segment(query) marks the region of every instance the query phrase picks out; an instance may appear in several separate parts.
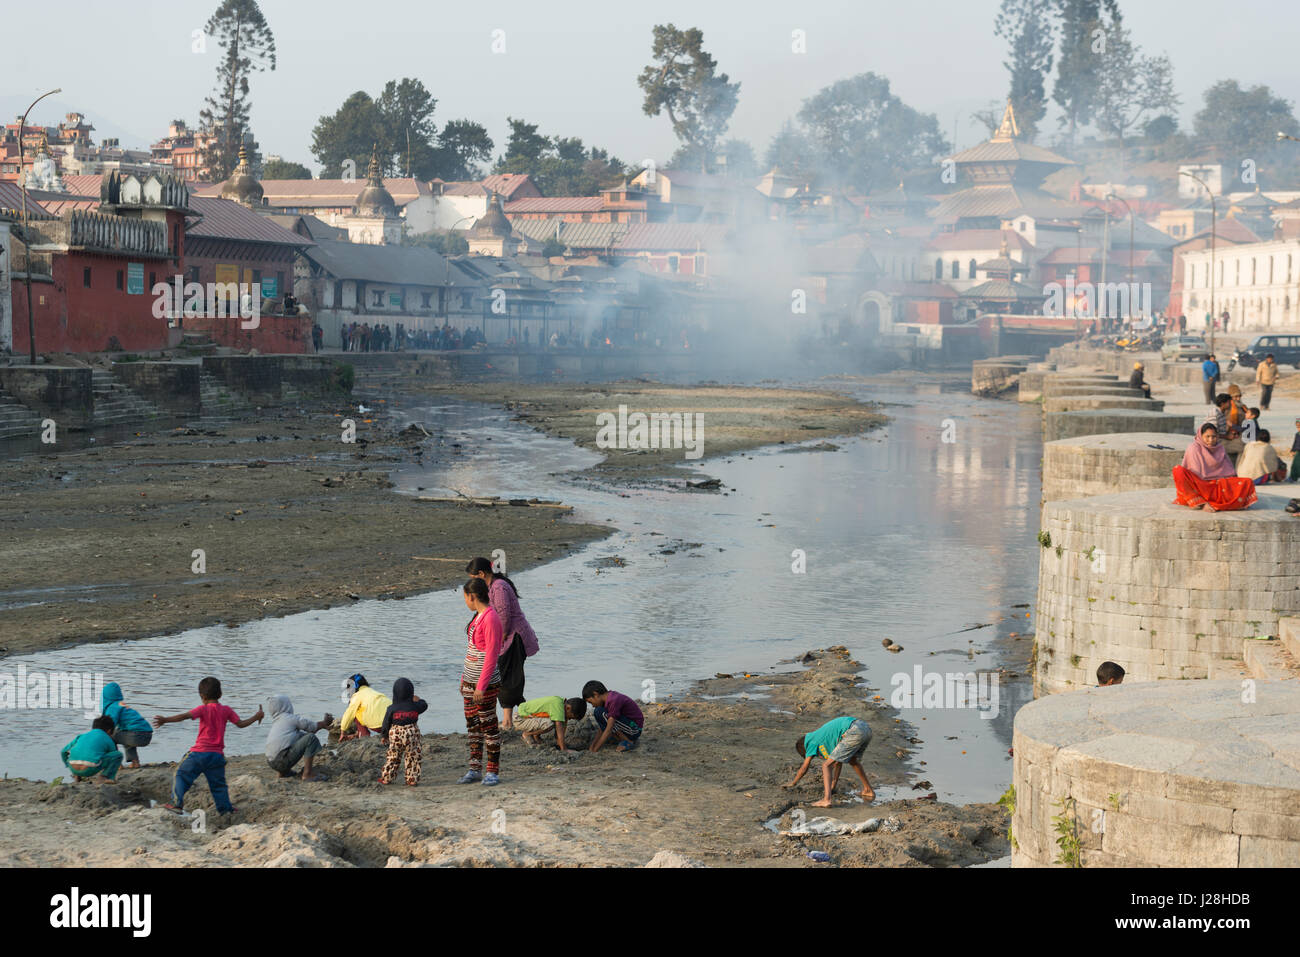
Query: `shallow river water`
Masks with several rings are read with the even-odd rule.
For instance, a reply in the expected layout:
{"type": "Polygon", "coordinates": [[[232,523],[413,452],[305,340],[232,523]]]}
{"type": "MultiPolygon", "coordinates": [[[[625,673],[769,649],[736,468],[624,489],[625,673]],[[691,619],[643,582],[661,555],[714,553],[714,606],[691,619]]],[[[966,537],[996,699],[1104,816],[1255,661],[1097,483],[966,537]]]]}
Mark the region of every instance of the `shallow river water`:
{"type": "MultiPolygon", "coordinates": [[[[547,565],[511,575],[542,646],[527,668],[527,693],[575,695],[591,677],[637,697],[679,695],[695,680],[717,672],[767,674],[806,650],[842,644],[864,665],[863,682],[889,699],[904,678],[991,671],[1033,628],[1028,613],[1036,590],[1040,439],[1038,408],[973,398],[965,384],[910,384],[890,377],[834,384],[887,405],[889,426],[865,437],[840,441],[841,451],[787,452],[780,446],[697,466],[702,474],[722,479],[728,494],[611,488],[576,473],[598,461],[597,455],[510,421],[508,412],[454,400],[406,404],[405,415],[462,435],[460,454],[401,469],[394,478],[404,490],[556,498],[575,506],[577,519],[615,526],[615,534],[547,565]],[[793,572],[794,550],[803,550],[807,572],[793,572]],[[883,650],[886,636],[905,648],[898,655],[883,650]]],[[[0,670],[11,675],[19,668],[99,674],[122,683],[129,703],[146,715],[178,712],[197,704],[196,680],[209,672],[222,678],[225,703],[247,716],[275,692],[289,693],[299,714],[341,713],[340,682],[357,670],[386,693],[397,675],[409,677],[431,708],[421,722],[424,731],[464,730],[457,686],[468,616],[457,587],[398,601],[367,601],[229,628],[215,625],[178,635],[5,658],[0,670]]],[[[997,685],[996,707],[982,711],[951,700],[901,711],[918,736],[916,777],[930,780],[942,801],[994,800],[1009,785],[1011,717],[1030,695],[1027,678],[1003,679],[997,685]]],[[[77,710],[7,711],[0,743],[0,770],[9,776],[50,777],[63,773],[57,750],[88,724],[77,710]]],[[[193,741],[195,725],[165,725],[142,755],[147,762],[178,758],[193,741]]],[[[266,732],[256,726],[227,732],[228,754],[261,752],[266,732]]],[[[431,535],[429,556],[447,553],[431,535]]],[[[479,554],[505,547],[500,543],[484,541],[479,554]]]]}

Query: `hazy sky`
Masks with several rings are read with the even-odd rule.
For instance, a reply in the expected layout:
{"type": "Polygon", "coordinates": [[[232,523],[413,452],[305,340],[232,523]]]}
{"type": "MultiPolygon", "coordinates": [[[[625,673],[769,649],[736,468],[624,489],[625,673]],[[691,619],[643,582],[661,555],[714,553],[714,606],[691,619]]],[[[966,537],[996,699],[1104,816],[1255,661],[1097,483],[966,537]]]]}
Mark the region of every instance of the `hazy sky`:
{"type": "MultiPolygon", "coordinates": [[[[278,69],[253,77],[253,128],[263,150],[316,167],[310,149],[312,127],[358,88],[375,95],[389,78],[419,77],[438,100],[436,120],[469,117],[486,125],[500,151],[505,145],[507,115],[540,124],[541,133],[581,137],[631,163],[667,159],[676,146],[666,117],[645,117],[635,77],[649,61],[652,25],[699,26],[720,68],[742,84],[730,134],[750,141],[760,157],[782,122],[822,85],[868,70],[885,75],[906,103],[936,115],[950,138],[956,121],[960,147],[984,138],[969,113],[1005,96],[1004,44],[991,33],[999,0],[804,2],[764,0],[619,4],[570,0],[449,4],[414,0],[262,0],[261,5],[278,42],[278,69]],[[807,53],[791,53],[791,33],[806,31],[807,53]],[[505,30],[506,53],[492,53],[492,32],[505,30]]],[[[144,147],[163,134],[173,116],[196,122],[200,105],[214,84],[218,48],[211,42],[205,55],[191,52],[191,35],[219,5],[217,0],[158,0],[121,5],[89,0],[66,0],[59,4],[5,4],[4,33],[12,39],[0,60],[0,107],[7,121],[42,91],[61,86],[64,92],[43,102],[32,118],[51,125],[73,108],[90,116],[99,136],[120,135],[125,146],[144,147]]],[[[1265,84],[1292,102],[1300,98],[1300,71],[1295,70],[1296,0],[1120,0],[1126,23],[1147,53],[1167,52],[1173,60],[1184,123],[1199,109],[1202,91],[1220,78],[1236,78],[1244,85],[1265,84]]]]}

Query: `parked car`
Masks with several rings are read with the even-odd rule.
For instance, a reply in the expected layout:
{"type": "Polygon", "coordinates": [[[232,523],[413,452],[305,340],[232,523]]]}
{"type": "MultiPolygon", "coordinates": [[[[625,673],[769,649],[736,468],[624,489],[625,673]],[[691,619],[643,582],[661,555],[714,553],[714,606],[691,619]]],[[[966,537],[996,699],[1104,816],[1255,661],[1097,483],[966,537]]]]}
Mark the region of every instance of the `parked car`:
{"type": "Polygon", "coordinates": [[[1203,361],[1209,357],[1210,353],[1208,344],[1204,338],[1197,336],[1177,336],[1168,340],[1161,350],[1161,358],[1166,360],[1175,361],[1186,359],[1193,361],[1203,361]]]}
{"type": "Polygon", "coordinates": [[[1255,368],[1265,356],[1271,353],[1279,366],[1289,364],[1300,368],[1300,335],[1262,335],[1256,337],[1247,347],[1234,353],[1228,364],[1229,371],[1239,364],[1247,368],[1255,368]]]}

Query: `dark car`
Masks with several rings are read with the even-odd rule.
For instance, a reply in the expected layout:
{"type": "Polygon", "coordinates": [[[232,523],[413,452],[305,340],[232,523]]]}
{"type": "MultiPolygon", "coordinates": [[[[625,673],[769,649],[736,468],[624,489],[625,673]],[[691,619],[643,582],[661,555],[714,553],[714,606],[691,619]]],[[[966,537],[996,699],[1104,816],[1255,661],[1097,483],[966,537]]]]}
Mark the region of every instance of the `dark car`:
{"type": "Polygon", "coordinates": [[[1273,355],[1278,365],[1292,365],[1300,369],[1300,335],[1262,335],[1256,337],[1246,348],[1234,353],[1228,364],[1230,370],[1238,365],[1248,368],[1254,368],[1269,354],[1273,355]]]}

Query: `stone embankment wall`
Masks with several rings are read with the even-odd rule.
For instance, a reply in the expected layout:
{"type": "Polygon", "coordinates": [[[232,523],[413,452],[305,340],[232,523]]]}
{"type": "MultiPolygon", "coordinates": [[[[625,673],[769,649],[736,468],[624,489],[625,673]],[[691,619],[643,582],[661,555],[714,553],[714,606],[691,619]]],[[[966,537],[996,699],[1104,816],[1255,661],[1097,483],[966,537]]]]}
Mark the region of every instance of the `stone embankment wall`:
{"type": "Polygon", "coordinates": [[[1150,867],[1300,867],[1300,682],[1257,682],[1245,687],[1238,681],[1123,685],[1074,691],[1028,703],[1015,716],[1013,739],[1013,780],[1015,808],[1011,824],[1013,866],[1150,867]],[[1067,825],[1069,837],[1065,848],[1057,844],[1059,822],[1067,825]]]}
{"type": "Polygon", "coordinates": [[[1042,472],[1042,494],[1045,502],[1076,499],[1136,490],[1169,488],[1172,484],[1172,468],[1181,462],[1190,437],[1182,434],[1137,432],[1088,435],[1045,443],[1042,472]]]}
{"type": "Polygon", "coordinates": [[[1131,432],[1157,432],[1186,435],[1190,440],[1194,427],[1194,415],[1131,409],[1095,409],[1044,413],[1044,440],[1048,442],[1086,435],[1131,432]]]}
{"type": "Polygon", "coordinates": [[[1036,696],[1072,690],[1095,682],[1095,668],[1106,659],[1122,664],[1134,681],[1204,678],[1241,668],[1244,638],[1278,634],[1279,618],[1300,614],[1300,572],[1293,560],[1300,551],[1300,522],[1283,510],[1292,490],[1285,486],[1259,488],[1259,502],[1247,510],[1212,513],[1172,504],[1173,490],[1166,488],[1047,503],[1043,510],[1036,623],[1034,687],[1036,696]]]}

